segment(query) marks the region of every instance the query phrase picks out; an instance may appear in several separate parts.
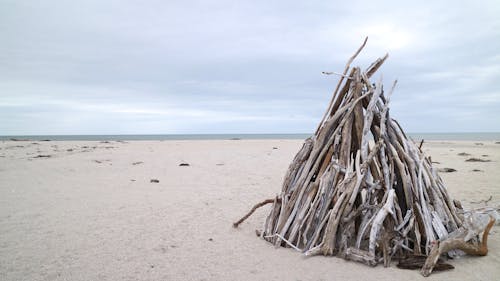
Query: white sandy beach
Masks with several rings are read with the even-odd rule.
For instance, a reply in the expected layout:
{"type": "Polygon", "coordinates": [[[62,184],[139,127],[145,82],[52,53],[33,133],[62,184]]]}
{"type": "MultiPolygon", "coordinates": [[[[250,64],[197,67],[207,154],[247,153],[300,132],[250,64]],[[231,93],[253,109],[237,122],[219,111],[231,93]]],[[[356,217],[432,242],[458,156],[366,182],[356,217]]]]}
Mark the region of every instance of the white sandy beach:
{"type": "MultiPolygon", "coordinates": [[[[0,142],[0,280],[424,280],[419,271],[399,270],[394,264],[387,269],[380,265],[374,268],[333,257],[318,256],[307,259],[293,249],[277,248],[255,236],[255,229],[260,228],[268,211],[266,207],[259,210],[236,230],[231,225],[255,204],[280,192],[282,178],[290,162],[301,145],[302,140],[199,140],[195,141],[73,142],[52,141],[48,142],[12,141],[0,142]],[[150,179],[157,179],[160,183],[152,183],[150,179]],[[187,162],[191,166],[178,166],[187,162]]],[[[492,141],[472,142],[460,141],[424,142],[425,150],[439,168],[455,168],[457,172],[441,174],[452,197],[461,201],[465,207],[480,207],[486,204],[480,200],[488,200],[488,206],[496,206],[500,201],[500,145],[492,141]],[[492,160],[488,162],[464,162],[471,157],[492,160]],[[471,156],[458,156],[463,152],[471,156]]],[[[498,280],[500,276],[500,229],[495,225],[490,235],[488,257],[465,257],[449,262],[456,267],[450,271],[432,274],[427,280],[498,280]]]]}

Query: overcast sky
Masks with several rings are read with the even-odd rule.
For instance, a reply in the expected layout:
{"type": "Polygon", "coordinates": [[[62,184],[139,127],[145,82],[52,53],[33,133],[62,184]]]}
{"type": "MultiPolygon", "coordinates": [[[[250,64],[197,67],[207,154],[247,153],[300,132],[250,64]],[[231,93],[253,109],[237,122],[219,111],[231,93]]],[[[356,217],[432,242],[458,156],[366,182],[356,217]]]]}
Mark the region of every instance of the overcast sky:
{"type": "Polygon", "coordinates": [[[368,44],[354,65],[365,67],[372,61],[388,52],[390,56],[375,78],[383,74],[384,83],[388,86],[397,78],[399,84],[392,98],[391,113],[408,132],[469,132],[500,131],[500,5],[498,1],[411,1],[384,1],[295,1],[189,1],[40,1],[0,0],[0,135],[45,134],[163,134],[186,133],[312,133],[325,110],[338,77],[321,75],[322,71],[342,71],[346,61],[362,42],[365,36],[369,36],[368,44]]]}

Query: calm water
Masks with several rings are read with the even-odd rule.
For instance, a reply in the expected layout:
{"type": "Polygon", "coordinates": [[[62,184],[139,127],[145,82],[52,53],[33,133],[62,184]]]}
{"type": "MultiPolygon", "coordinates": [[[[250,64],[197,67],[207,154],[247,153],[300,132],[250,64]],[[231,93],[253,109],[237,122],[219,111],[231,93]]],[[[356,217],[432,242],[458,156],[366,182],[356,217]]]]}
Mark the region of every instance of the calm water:
{"type": "Polygon", "coordinates": [[[500,132],[485,132],[483,133],[407,133],[410,137],[416,140],[422,140],[420,139],[429,140],[457,140],[480,141],[500,141],[500,132]]]}
{"type": "Polygon", "coordinates": [[[166,135],[42,135],[36,136],[32,135],[28,136],[0,136],[0,140],[4,140],[17,139],[22,140],[26,139],[39,141],[42,140],[77,141],[94,141],[131,140],[129,141],[138,140],[208,140],[253,139],[305,139],[311,135],[305,134],[173,134],[169,135],[165,134],[166,135]]]}
{"type": "MultiPolygon", "coordinates": [[[[8,140],[12,139],[25,140],[34,140],[38,141],[45,140],[68,141],[89,141],[136,140],[209,140],[242,139],[304,139],[310,136],[310,134],[173,134],[171,135],[41,135],[19,136],[0,136],[0,140],[8,140]]],[[[500,141],[500,132],[489,133],[408,133],[410,137],[416,140],[424,139],[425,140],[458,140],[481,141],[500,141]]]]}

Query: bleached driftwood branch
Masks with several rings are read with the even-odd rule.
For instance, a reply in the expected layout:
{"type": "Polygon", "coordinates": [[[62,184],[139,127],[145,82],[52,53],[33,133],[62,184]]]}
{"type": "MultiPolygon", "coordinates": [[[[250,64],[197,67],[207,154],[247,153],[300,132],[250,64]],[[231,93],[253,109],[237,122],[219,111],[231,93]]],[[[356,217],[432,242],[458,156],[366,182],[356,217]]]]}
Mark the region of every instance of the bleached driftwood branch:
{"type": "Polygon", "coordinates": [[[269,214],[266,219],[260,237],[277,246],[287,246],[303,252],[308,256],[320,254],[337,256],[371,265],[382,262],[388,267],[392,257],[425,255],[433,258],[425,272],[432,272],[432,261],[447,249],[456,246],[467,248],[464,244],[447,242],[451,234],[465,230],[463,210],[457,209],[458,205],[449,195],[432,162],[406,134],[397,121],[390,116],[389,101],[396,84],[386,94],[381,79],[375,84],[369,80],[387,59],[388,55],[378,59],[365,70],[358,67],[351,67],[352,62],[365,46],[366,39],[347,63],[342,73],[326,73],[340,76],[327,109],[314,135],[306,140],[290,165],[283,181],[281,192],[276,199],[269,199],[256,205],[236,226],[249,216],[256,208],[272,202],[269,214]],[[441,248],[435,248],[436,240],[440,241],[441,248]]]}

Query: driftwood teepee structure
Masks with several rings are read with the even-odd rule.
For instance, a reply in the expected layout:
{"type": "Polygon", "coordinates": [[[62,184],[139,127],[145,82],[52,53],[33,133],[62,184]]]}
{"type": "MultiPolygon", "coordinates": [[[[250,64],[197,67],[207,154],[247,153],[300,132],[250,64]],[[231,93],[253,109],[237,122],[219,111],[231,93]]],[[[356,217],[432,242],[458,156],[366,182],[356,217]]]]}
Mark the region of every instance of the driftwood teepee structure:
{"type": "Polygon", "coordinates": [[[421,273],[426,276],[431,273],[440,255],[458,247],[470,254],[484,254],[487,233],[493,222],[489,224],[481,244],[476,238],[486,225],[473,220],[464,221],[464,213],[458,202],[452,200],[431,161],[412,140],[407,137],[398,122],[389,116],[389,99],[396,83],[387,92],[380,81],[373,83],[369,80],[389,56],[380,57],[365,70],[349,66],[365,45],[366,40],[348,62],[335,90],[329,106],[314,135],[306,140],[287,171],[280,194],[276,198],[267,200],[256,205],[249,214],[234,224],[235,228],[258,207],[272,202],[271,210],[265,221],[263,229],[257,234],[277,246],[289,246],[308,255],[333,255],[373,265],[383,262],[388,267],[392,257],[419,256],[427,260],[421,273]]]}

